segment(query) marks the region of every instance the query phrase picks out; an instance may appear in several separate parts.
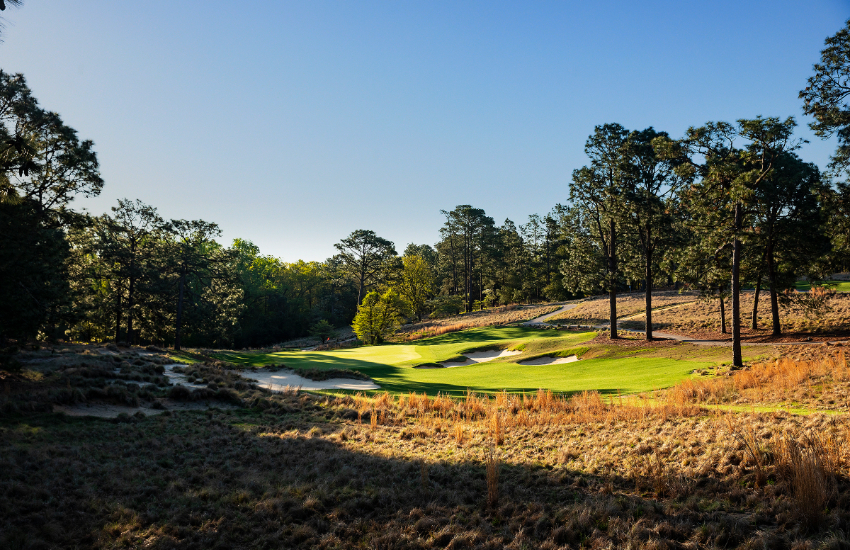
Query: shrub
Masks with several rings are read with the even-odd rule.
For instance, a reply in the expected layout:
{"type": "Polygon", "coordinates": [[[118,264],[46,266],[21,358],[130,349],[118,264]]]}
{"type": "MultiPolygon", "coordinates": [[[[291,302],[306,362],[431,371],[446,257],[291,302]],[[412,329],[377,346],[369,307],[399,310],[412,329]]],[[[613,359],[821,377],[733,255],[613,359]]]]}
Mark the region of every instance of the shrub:
{"type": "Polygon", "coordinates": [[[446,317],[459,314],[463,310],[464,306],[463,300],[461,296],[439,296],[427,302],[428,306],[433,310],[432,317],[439,318],[446,317]]]}
{"type": "Polygon", "coordinates": [[[182,385],[176,385],[171,387],[168,393],[168,397],[175,400],[190,400],[192,397],[192,393],[190,389],[182,385]]]}

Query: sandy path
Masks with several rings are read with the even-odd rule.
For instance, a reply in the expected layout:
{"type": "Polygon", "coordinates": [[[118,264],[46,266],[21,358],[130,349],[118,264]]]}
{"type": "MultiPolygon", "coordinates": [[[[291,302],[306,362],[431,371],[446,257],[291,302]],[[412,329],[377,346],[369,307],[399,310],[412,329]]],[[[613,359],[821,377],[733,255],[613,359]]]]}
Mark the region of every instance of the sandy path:
{"type": "Polygon", "coordinates": [[[440,363],[447,368],[452,368],[466,366],[486,362],[505,357],[521,354],[521,351],[501,350],[490,350],[486,351],[465,353],[467,360],[463,362],[446,362],[440,363]]]}
{"type": "Polygon", "coordinates": [[[544,325],[548,319],[558,315],[576,307],[578,304],[578,302],[574,303],[570,303],[566,304],[560,309],[553,312],[525,322],[523,325],[526,326],[544,325]]]}

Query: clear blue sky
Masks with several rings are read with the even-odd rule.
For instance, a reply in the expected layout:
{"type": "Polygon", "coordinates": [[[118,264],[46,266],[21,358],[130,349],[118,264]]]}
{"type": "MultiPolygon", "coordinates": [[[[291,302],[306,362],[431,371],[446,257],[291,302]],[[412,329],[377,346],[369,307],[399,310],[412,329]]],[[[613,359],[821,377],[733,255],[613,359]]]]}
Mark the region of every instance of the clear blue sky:
{"type": "MultiPolygon", "coordinates": [[[[221,224],[226,242],[238,237],[254,241],[264,252],[287,260],[322,260],[334,253],[333,244],[356,228],[372,229],[402,249],[409,242],[433,244],[442,221],[440,211],[463,203],[483,208],[500,224],[507,216],[519,223],[566,200],[571,171],[585,163],[583,144],[595,125],[616,121],[633,130],[653,126],[678,138],[689,125],[761,115],[797,117],[800,137],[810,137],[798,96],[827,37],[839,30],[850,15],[849,1],[576,2],[416,1],[356,2],[202,1],[27,0],[22,8],[7,10],[0,68],[24,73],[38,100],[95,143],[106,184],[101,197],[74,203],[98,215],[126,196],[157,206],[164,217],[201,218],[221,224]]],[[[824,167],[834,144],[813,139],[800,154],[824,167]]]]}

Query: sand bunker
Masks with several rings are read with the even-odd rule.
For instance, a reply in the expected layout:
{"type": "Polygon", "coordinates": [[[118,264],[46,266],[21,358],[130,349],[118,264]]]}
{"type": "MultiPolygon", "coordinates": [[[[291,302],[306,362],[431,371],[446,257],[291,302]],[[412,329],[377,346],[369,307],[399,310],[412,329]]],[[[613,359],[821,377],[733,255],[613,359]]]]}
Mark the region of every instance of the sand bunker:
{"type": "Polygon", "coordinates": [[[316,390],[339,389],[362,391],[379,389],[379,386],[370,381],[345,378],[335,378],[319,381],[309,380],[290,371],[284,371],[272,372],[261,369],[256,371],[244,371],[240,373],[242,377],[257,380],[260,386],[275,391],[281,391],[287,388],[299,388],[303,390],[316,390]]]}
{"type": "Polygon", "coordinates": [[[521,351],[501,350],[487,350],[489,351],[469,352],[464,354],[467,358],[467,360],[463,362],[446,362],[440,363],[447,368],[452,368],[466,366],[491,361],[505,357],[521,354],[521,351]]]}
{"type": "Polygon", "coordinates": [[[538,366],[543,365],[549,365],[567,363],[578,361],[580,359],[575,355],[571,355],[566,357],[558,357],[546,356],[519,362],[520,365],[538,366]]]}
{"type": "Polygon", "coordinates": [[[147,416],[160,414],[166,411],[205,410],[213,408],[222,410],[237,409],[236,405],[226,403],[201,401],[197,402],[180,402],[165,399],[161,401],[164,409],[150,407],[146,406],[136,407],[96,403],[80,403],[72,405],[53,405],[53,412],[63,413],[69,416],[89,416],[103,418],[116,418],[122,413],[132,416],[139,412],[147,416]]]}

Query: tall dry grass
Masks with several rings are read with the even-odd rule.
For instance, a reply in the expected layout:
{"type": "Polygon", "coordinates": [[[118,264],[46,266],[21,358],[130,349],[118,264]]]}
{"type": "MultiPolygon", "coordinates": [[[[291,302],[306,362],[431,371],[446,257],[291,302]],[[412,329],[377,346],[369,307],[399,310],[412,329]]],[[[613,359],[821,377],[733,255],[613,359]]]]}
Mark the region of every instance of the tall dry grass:
{"type": "Polygon", "coordinates": [[[491,444],[485,452],[486,475],[487,485],[487,504],[489,508],[494,509],[498,506],[498,491],[499,469],[499,460],[493,445],[491,444]]]}
{"type": "Polygon", "coordinates": [[[405,426],[411,418],[426,426],[448,427],[458,445],[462,445],[470,434],[483,433],[496,445],[503,445],[508,429],[600,422],[608,423],[622,421],[633,422],[651,419],[695,416],[703,413],[699,406],[685,401],[677,402],[661,399],[650,399],[642,396],[616,397],[604,397],[596,391],[586,391],[570,395],[556,395],[550,390],[541,389],[533,393],[513,393],[501,392],[494,395],[478,394],[471,391],[459,398],[439,394],[433,397],[413,392],[395,397],[385,392],[369,398],[359,394],[353,398],[358,411],[362,415],[369,410],[374,428],[379,422],[388,426],[405,426]]]}
{"type": "Polygon", "coordinates": [[[792,485],[794,497],[798,506],[797,510],[803,522],[810,527],[815,527],[823,521],[828,503],[837,496],[836,477],[841,471],[844,441],[829,435],[810,433],[802,435],[786,433],[775,440],[776,469],[778,474],[785,477],[792,485]]]}
{"type": "Polygon", "coordinates": [[[781,399],[791,391],[827,381],[832,382],[845,382],[850,380],[850,370],[843,350],[839,350],[836,354],[823,356],[810,360],[796,360],[785,356],[772,361],[754,364],[744,370],[734,371],[728,376],[701,380],[697,379],[686,379],[667,391],[666,400],[679,406],[689,404],[718,404],[728,402],[745,393],[752,396],[755,401],[764,402],[771,400],[781,399]]]}

